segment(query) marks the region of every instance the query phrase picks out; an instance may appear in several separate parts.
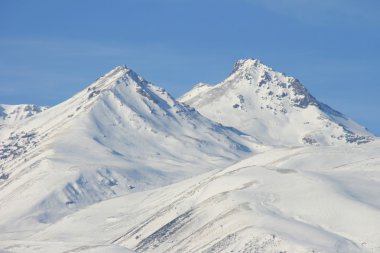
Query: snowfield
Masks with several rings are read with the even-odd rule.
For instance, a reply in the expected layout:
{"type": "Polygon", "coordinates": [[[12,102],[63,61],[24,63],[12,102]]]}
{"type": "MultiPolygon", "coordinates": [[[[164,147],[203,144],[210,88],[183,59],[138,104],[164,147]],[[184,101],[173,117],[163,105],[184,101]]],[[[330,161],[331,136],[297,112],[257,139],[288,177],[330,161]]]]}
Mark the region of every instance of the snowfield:
{"type": "MultiPolygon", "coordinates": [[[[380,201],[378,197],[380,190],[380,141],[356,147],[302,147],[290,149],[277,149],[258,154],[225,169],[217,170],[172,185],[149,191],[135,193],[97,203],[66,217],[42,230],[36,229],[31,236],[20,239],[42,244],[64,242],[70,245],[81,245],[86,248],[95,245],[120,245],[141,252],[378,252],[380,248],[380,227],[378,223],[380,219],[380,201]]],[[[10,248],[25,242],[7,241],[0,244],[10,248]]]]}
{"type": "Polygon", "coordinates": [[[120,252],[284,252],[290,253],[369,252],[380,252],[380,139],[352,120],[316,100],[299,81],[273,70],[257,60],[249,59],[238,61],[231,75],[223,82],[215,86],[200,84],[177,101],[163,89],[155,86],[127,67],[117,67],[70,99],[49,109],[35,106],[0,106],[0,120],[0,252],[77,252],[81,253],[120,252]]]}

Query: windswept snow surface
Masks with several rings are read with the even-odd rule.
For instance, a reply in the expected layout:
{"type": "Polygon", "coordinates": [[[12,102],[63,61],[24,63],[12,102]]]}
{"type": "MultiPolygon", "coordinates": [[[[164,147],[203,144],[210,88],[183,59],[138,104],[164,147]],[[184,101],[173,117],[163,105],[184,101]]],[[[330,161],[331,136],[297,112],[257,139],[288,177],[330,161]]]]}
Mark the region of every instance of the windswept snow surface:
{"type": "MultiPolygon", "coordinates": [[[[298,252],[312,253],[319,252],[380,252],[380,201],[378,197],[380,190],[380,141],[370,143],[355,147],[302,147],[290,149],[276,149],[261,153],[222,170],[215,170],[182,182],[150,191],[135,193],[97,203],[62,219],[54,224],[42,230],[37,229],[27,237],[18,239],[43,243],[64,242],[71,244],[94,245],[118,245],[140,252],[298,252]]],[[[10,241],[0,243],[10,247],[24,242],[10,241]]]]}
{"type": "Polygon", "coordinates": [[[265,144],[276,146],[295,146],[303,144],[324,145],[335,145],[343,143],[363,143],[373,140],[373,135],[357,123],[315,99],[298,80],[276,71],[256,59],[238,60],[229,78],[214,86],[201,83],[197,85],[178,100],[188,104],[195,108],[205,116],[226,126],[232,126],[260,140],[265,144]]]}
{"type": "Polygon", "coordinates": [[[122,194],[150,189],[165,185],[221,167],[231,164],[262,148],[254,142],[253,138],[244,135],[234,128],[227,128],[204,117],[193,109],[176,101],[163,89],[153,85],[131,70],[125,67],[118,67],[72,98],[31,118],[1,129],[0,164],[0,237],[5,238],[14,234],[28,234],[31,228],[48,226],[66,215],[93,203],[122,194]],[[14,229],[23,226],[23,231],[14,229]]]}

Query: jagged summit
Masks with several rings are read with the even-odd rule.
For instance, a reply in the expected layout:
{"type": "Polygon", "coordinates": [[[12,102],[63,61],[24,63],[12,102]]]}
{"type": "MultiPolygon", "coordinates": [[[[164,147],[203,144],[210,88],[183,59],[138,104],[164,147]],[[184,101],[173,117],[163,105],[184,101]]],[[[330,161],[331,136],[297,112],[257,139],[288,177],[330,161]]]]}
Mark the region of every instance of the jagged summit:
{"type": "Polygon", "coordinates": [[[274,70],[256,59],[245,59],[237,61],[231,74],[222,82],[213,86],[207,86],[195,87],[179,99],[195,108],[204,115],[227,126],[232,126],[245,132],[270,145],[299,145],[304,144],[327,145],[349,142],[360,143],[370,141],[373,135],[363,127],[322,103],[312,96],[305,86],[297,79],[274,70]]]}
{"type": "Polygon", "coordinates": [[[293,77],[288,76],[283,73],[276,71],[263,63],[258,59],[249,58],[251,59],[244,59],[238,60],[235,64],[232,72],[230,75],[221,85],[235,85],[241,81],[244,80],[250,85],[258,86],[259,88],[263,87],[272,91],[267,94],[270,96],[277,92],[277,96],[285,97],[289,95],[290,98],[295,106],[303,107],[304,108],[311,104],[317,104],[317,100],[312,96],[305,86],[303,86],[299,80],[293,77]]]}
{"type": "Polygon", "coordinates": [[[135,82],[135,85],[141,86],[145,86],[148,82],[142,77],[133,70],[129,68],[125,65],[121,65],[116,67],[101,77],[95,82],[88,87],[88,89],[106,90],[107,89],[113,88],[121,84],[126,84],[131,80],[135,82]]]}
{"type": "Polygon", "coordinates": [[[231,72],[230,76],[242,74],[242,75],[246,74],[251,75],[256,75],[257,73],[276,72],[279,74],[284,74],[275,70],[269,66],[259,59],[251,58],[247,58],[249,59],[240,59],[236,61],[231,72]]]}
{"type": "Polygon", "coordinates": [[[270,69],[269,67],[262,63],[259,59],[249,58],[247,59],[239,59],[234,65],[232,73],[239,71],[244,71],[251,70],[254,68],[266,68],[270,69]]]}
{"type": "MultiPolygon", "coordinates": [[[[123,102],[128,103],[131,107],[135,107],[132,102],[139,103],[141,98],[143,99],[147,107],[149,103],[155,104],[160,106],[166,110],[172,107],[179,107],[183,109],[184,105],[179,104],[165,89],[156,86],[143,78],[143,77],[133,70],[124,65],[115,68],[100,78],[86,89],[82,92],[81,96],[87,97],[88,99],[92,99],[102,93],[111,93],[120,99],[123,98],[123,102]]],[[[102,95],[106,97],[107,95],[102,95]]]]}

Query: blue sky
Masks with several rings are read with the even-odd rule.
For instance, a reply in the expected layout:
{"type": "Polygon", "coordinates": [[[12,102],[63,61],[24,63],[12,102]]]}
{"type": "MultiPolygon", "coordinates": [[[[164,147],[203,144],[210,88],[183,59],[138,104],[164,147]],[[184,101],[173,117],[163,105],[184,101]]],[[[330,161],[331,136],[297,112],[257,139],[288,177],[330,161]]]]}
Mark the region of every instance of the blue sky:
{"type": "Polygon", "coordinates": [[[380,1],[376,0],[204,0],[111,0],[104,1],[92,0],[36,0],[32,1],[2,0],[0,4],[0,103],[32,103],[46,105],[54,105],[68,98],[88,85],[98,77],[118,65],[126,64],[150,81],[165,88],[175,96],[179,96],[198,82],[218,83],[227,76],[236,60],[242,58],[258,58],[275,69],[296,77],[321,101],[344,113],[366,126],[376,134],[380,134],[380,85],[379,81],[380,67],[380,1]]]}

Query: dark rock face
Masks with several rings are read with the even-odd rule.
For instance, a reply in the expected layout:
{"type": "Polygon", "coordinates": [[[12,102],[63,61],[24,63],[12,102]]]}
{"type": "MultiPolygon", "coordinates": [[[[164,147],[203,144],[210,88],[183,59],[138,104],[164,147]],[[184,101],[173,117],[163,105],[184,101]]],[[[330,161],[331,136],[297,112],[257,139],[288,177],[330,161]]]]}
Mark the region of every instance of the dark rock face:
{"type": "Polygon", "coordinates": [[[291,100],[294,102],[294,105],[303,108],[305,108],[310,105],[317,105],[318,103],[317,101],[300,82],[298,79],[294,79],[292,78],[291,82],[290,80],[290,85],[289,87],[293,89],[294,93],[300,97],[300,98],[295,99],[291,100]]]}

